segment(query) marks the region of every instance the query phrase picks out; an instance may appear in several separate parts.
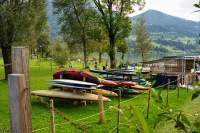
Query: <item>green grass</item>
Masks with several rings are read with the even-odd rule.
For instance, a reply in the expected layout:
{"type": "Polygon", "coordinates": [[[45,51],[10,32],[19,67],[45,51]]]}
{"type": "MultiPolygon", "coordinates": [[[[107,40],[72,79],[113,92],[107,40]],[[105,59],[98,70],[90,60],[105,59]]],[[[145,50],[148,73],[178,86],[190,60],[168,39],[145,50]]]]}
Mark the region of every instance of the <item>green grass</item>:
{"type": "MultiPolygon", "coordinates": [[[[76,121],[74,123],[87,125],[89,127],[88,132],[91,133],[106,133],[113,129],[116,125],[117,113],[108,109],[111,106],[117,105],[117,98],[112,98],[112,102],[105,102],[105,110],[109,110],[107,111],[105,113],[105,124],[98,124],[98,114],[93,117],[90,117],[86,119],[82,119],[92,115],[98,113],[98,103],[89,104],[85,107],[80,105],[75,105],[61,101],[56,101],[55,106],[58,110],[64,113],[64,116],[70,119],[70,121],[76,121]]],[[[40,61],[36,60],[32,60],[30,64],[30,70],[31,90],[48,89],[48,80],[51,79],[55,69],[56,69],[56,65],[53,65],[52,70],[49,62],[44,60],[40,61]]],[[[50,115],[49,110],[44,104],[40,103],[37,97],[32,97],[31,101],[32,103],[32,120],[33,130],[38,129],[46,127],[48,128],[50,124],[50,115]]],[[[3,80],[0,80],[0,129],[9,129],[9,112],[8,95],[8,91],[7,82],[3,80]]],[[[186,90],[182,89],[180,93],[180,97],[178,100],[176,94],[177,94],[176,90],[170,90],[169,99],[169,103],[172,108],[177,109],[181,109],[185,107],[186,112],[190,109],[184,105],[190,106],[189,100],[191,93],[190,91],[188,94],[186,90]]],[[[127,98],[122,98],[122,101],[131,100],[126,102],[122,103],[122,108],[132,105],[137,108],[140,112],[146,116],[147,104],[147,94],[142,94],[138,96],[134,96],[127,98]]],[[[57,113],[55,115],[55,123],[57,124],[66,123],[64,124],[56,126],[56,133],[71,133],[82,132],[73,126],[65,121],[64,117],[57,113]]],[[[149,132],[154,132],[158,131],[160,132],[164,131],[163,124],[155,130],[152,128],[155,121],[155,118],[158,112],[158,105],[152,100],[150,108],[150,113],[149,118],[147,121],[151,131],[149,132]]],[[[127,128],[120,126],[120,132],[125,133],[123,132],[128,132],[127,128]]],[[[3,77],[3,69],[4,68],[0,67],[0,79],[4,78],[3,77]]],[[[45,133],[49,132],[49,129],[45,129],[37,132],[38,133],[45,133]]],[[[198,100],[194,107],[194,113],[200,103],[198,100]]],[[[82,64],[74,63],[75,68],[80,68],[82,64]]],[[[166,97],[165,89],[162,94],[164,98],[166,97]]],[[[2,60],[0,60],[0,64],[2,64],[2,60]]],[[[166,131],[172,130],[171,128],[166,131]]],[[[166,124],[164,127],[168,127],[166,124]]]]}

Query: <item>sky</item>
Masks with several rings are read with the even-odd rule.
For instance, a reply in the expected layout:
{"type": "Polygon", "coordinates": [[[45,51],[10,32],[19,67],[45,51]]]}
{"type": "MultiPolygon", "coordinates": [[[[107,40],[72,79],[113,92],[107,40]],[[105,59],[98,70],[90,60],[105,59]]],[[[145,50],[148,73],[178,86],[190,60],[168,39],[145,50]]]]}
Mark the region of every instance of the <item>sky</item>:
{"type": "Polygon", "coordinates": [[[130,16],[132,16],[137,15],[146,11],[150,9],[158,10],[159,11],[163,12],[167,14],[179,17],[190,20],[196,21],[200,21],[200,12],[198,13],[192,13],[197,10],[199,10],[192,5],[196,3],[200,0],[146,0],[146,4],[144,9],[142,11],[138,11],[135,13],[130,16]]]}

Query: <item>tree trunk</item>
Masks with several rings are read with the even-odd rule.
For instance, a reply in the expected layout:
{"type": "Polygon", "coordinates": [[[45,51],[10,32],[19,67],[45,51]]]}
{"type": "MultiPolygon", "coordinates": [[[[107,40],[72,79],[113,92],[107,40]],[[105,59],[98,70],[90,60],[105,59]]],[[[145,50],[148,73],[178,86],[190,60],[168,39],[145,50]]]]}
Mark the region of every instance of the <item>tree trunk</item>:
{"type": "Polygon", "coordinates": [[[99,52],[99,65],[102,61],[102,52],[99,52]]]}
{"type": "Polygon", "coordinates": [[[85,34],[83,29],[82,41],[83,45],[83,47],[84,61],[84,68],[87,68],[88,67],[87,62],[87,52],[86,39],[85,34]]]}
{"type": "Polygon", "coordinates": [[[11,51],[11,46],[6,46],[8,47],[0,47],[2,48],[2,52],[4,65],[5,79],[6,81],[8,77],[9,76],[7,75],[12,73],[12,66],[11,51]]]}
{"type": "Polygon", "coordinates": [[[83,47],[84,59],[84,68],[88,67],[87,64],[87,51],[86,44],[87,43],[83,42],[83,47]]]}
{"type": "Polygon", "coordinates": [[[110,46],[109,50],[110,64],[111,69],[112,68],[116,68],[116,56],[115,45],[115,41],[114,37],[110,36],[110,46]]]}
{"type": "Polygon", "coordinates": [[[141,54],[142,58],[142,66],[144,66],[145,58],[143,51],[141,54]]]}
{"type": "Polygon", "coordinates": [[[124,61],[125,52],[124,54],[123,52],[121,57],[122,61],[124,61]]]}

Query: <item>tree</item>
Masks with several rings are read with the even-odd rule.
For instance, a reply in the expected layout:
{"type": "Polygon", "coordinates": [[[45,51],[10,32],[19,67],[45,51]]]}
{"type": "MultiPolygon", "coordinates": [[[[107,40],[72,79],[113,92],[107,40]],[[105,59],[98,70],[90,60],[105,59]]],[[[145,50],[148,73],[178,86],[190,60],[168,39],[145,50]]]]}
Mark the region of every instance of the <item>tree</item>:
{"type": "Polygon", "coordinates": [[[60,44],[62,43],[60,42],[57,40],[56,40],[53,45],[51,49],[52,49],[51,52],[52,59],[53,59],[56,64],[60,66],[64,66],[69,59],[69,51],[67,45],[60,44]]]}
{"type": "Polygon", "coordinates": [[[55,9],[55,13],[59,16],[59,21],[61,25],[61,32],[63,33],[64,37],[68,44],[70,49],[75,49],[76,47],[80,49],[79,43],[80,44],[81,44],[83,49],[84,59],[84,66],[87,67],[88,49],[87,44],[88,46],[89,40],[88,33],[92,28],[93,24],[95,24],[96,12],[92,7],[91,1],[90,3],[89,0],[55,0],[54,5],[55,9]],[[74,45],[78,45],[78,47],[76,46],[74,45]]]}
{"type": "Polygon", "coordinates": [[[37,48],[39,50],[37,50],[39,54],[40,52],[42,59],[44,56],[45,53],[46,58],[49,53],[49,44],[50,46],[49,34],[47,33],[43,33],[38,37],[37,42],[37,48]]]}
{"type": "Polygon", "coordinates": [[[106,35],[106,33],[100,20],[98,18],[96,22],[98,23],[93,27],[93,31],[92,29],[89,34],[91,42],[90,40],[90,47],[93,49],[90,51],[94,52],[97,52],[99,55],[99,63],[103,62],[102,61],[102,54],[106,53],[108,50],[108,39],[106,35]]]}
{"type": "Polygon", "coordinates": [[[116,43],[117,39],[122,39],[128,37],[131,31],[131,22],[128,16],[128,14],[133,13],[134,11],[134,6],[137,5],[142,8],[144,5],[144,0],[93,0],[94,4],[95,4],[98,11],[101,16],[102,23],[104,24],[104,28],[106,29],[107,35],[109,39],[109,51],[108,53],[110,58],[110,62],[111,68],[115,68],[116,66],[116,43]]]}
{"type": "Polygon", "coordinates": [[[152,41],[148,32],[146,31],[145,22],[144,18],[140,18],[136,23],[135,30],[136,38],[136,42],[134,44],[135,52],[139,54],[140,56],[141,54],[142,62],[145,62],[147,58],[146,54],[147,56],[147,54],[153,47],[152,41]]]}
{"type": "Polygon", "coordinates": [[[121,60],[122,58],[122,62],[124,59],[125,52],[126,54],[128,51],[128,44],[126,40],[124,39],[120,40],[118,40],[117,43],[118,52],[122,53],[121,60]]]}
{"type": "MultiPolygon", "coordinates": [[[[200,8],[200,0],[199,2],[194,4],[194,7],[199,8],[200,8]]],[[[198,10],[194,12],[199,12],[200,10],[198,10]]]]}
{"type": "MultiPolygon", "coordinates": [[[[0,2],[0,49],[1,47],[3,57],[5,74],[5,79],[7,79],[7,75],[11,73],[12,73],[12,69],[11,64],[12,64],[11,53],[11,47],[14,45],[29,45],[36,42],[36,37],[37,33],[36,30],[36,26],[41,18],[45,17],[44,16],[40,17],[36,17],[41,15],[40,13],[40,9],[45,7],[45,0],[25,0],[27,1],[21,0],[12,0],[6,1],[6,0],[0,2]]],[[[43,26],[39,25],[38,25],[42,30],[43,26]]]]}

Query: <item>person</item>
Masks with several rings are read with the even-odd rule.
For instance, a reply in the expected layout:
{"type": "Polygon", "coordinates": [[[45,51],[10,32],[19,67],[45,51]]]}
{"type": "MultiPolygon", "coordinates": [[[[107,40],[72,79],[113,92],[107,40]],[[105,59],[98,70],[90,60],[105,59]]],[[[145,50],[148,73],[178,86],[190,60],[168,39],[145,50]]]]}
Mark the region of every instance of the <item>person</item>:
{"type": "Polygon", "coordinates": [[[106,70],[106,66],[103,66],[103,70],[106,70]]]}
{"type": "Polygon", "coordinates": [[[95,61],[94,67],[96,71],[98,68],[98,63],[95,61]]]}
{"type": "Polygon", "coordinates": [[[64,65],[61,65],[57,68],[56,72],[64,71],[64,65]]]}

